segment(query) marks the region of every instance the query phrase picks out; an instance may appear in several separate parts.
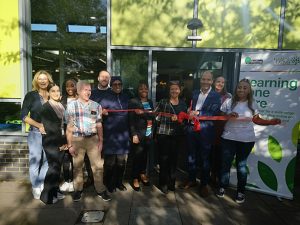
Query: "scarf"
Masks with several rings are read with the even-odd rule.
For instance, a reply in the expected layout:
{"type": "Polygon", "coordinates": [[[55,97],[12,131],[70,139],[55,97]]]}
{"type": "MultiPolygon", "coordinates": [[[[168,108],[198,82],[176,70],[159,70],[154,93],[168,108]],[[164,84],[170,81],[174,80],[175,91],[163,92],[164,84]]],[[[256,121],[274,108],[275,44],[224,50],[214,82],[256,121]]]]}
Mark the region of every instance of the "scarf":
{"type": "Polygon", "coordinates": [[[65,110],[62,104],[61,103],[51,99],[48,101],[51,106],[55,112],[58,118],[61,119],[63,118],[64,112],[65,110]]]}

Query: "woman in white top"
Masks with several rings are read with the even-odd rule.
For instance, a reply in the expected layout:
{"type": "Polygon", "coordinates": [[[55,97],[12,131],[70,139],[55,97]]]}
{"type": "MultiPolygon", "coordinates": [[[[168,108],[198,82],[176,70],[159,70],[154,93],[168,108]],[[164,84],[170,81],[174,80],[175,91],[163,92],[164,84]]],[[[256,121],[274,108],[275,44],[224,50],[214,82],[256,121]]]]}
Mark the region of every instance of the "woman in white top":
{"type": "Polygon", "coordinates": [[[222,162],[219,183],[220,187],[216,196],[223,197],[225,192],[224,188],[228,186],[229,182],[230,170],[234,156],[236,160],[237,178],[238,179],[236,201],[238,203],[243,203],[245,200],[245,188],[247,180],[247,159],[255,143],[254,123],[261,125],[273,125],[281,123],[279,119],[265,120],[261,119],[258,114],[258,110],[254,100],[249,80],[243,78],[237,85],[232,99],[228,99],[222,104],[221,109],[222,112],[235,118],[241,118],[236,120],[234,119],[230,120],[226,123],[222,137],[222,162]]]}

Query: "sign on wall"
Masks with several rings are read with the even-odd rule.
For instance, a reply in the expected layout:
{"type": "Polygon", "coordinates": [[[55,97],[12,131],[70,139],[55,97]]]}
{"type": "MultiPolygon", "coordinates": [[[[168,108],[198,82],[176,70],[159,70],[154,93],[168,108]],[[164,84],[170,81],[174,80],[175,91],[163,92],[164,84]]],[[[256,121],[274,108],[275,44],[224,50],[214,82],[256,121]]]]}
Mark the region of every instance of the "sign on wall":
{"type": "MultiPolygon", "coordinates": [[[[296,164],[297,144],[299,134],[300,114],[300,52],[296,53],[292,52],[265,52],[263,53],[244,53],[241,60],[240,79],[246,78],[250,80],[252,86],[254,98],[259,108],[259,112],[263,118],[279,118],[283,121],[281,125],[271,126],[261,126],[255,125],[255,131],[257,139],[251,155],[249,156],[248,161],[249,177],[248,175],[247,188],[277,196],[293,199],[293,195],[295,168],[296,164]]],[[[236,185],[236,172],[232,168],[231,182],[236,185]]]]}

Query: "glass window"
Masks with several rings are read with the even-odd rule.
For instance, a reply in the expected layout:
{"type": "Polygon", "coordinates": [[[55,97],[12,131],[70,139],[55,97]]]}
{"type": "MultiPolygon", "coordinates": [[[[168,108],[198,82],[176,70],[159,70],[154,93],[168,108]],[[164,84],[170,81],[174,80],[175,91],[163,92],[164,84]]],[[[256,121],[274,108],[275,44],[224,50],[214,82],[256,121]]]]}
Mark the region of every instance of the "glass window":
{"type": "Polygon", "coordinates": [[[140,80],[147,81],[148,79],[148,52],[144,51],[113,51],[113,60],[112,71],[113,69],[112,76],[121,76],[123,84],[123,88],[126,93],[131,97],[136,97],[138,84],[140,80]]]}
{"type": "Polygon", "coordinates": [[[21,104],[20,103],[12,102],[0,102],[0,133],[5,132],[12,132],[21,131],[22,129],[22,122],[20,119],[21,104]]]}
{"type": "Polygon", "coordinates": [[[85,1],[79,0],[62,0],[58,1],[48,0],[31,0],[31,25],[32,29],[31,33],[32,39],[32,72],[33,76],[40,69],[46,70],[52,74],[54,82],[62,85],[63,81],[74,76],[82,80],[89,80],[93,85],[97,84],[98,71],[106,68],[106,0],[100,0],[85,1]]]}

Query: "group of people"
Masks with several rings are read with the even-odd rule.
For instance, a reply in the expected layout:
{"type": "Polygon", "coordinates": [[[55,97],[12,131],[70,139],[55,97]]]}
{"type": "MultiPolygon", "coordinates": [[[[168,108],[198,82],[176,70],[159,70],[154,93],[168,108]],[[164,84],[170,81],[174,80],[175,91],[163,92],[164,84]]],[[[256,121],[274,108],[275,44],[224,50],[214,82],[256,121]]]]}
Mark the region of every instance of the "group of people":
{"type": "Polygon", "coordinates": [[[147,82],[141,81],[138,86],[138,97],[130,99],[123,91],[121,76],[112,76],[106,71],[100,71],[98,78],[98,86],[92,90],[89,83],[72,79],[67,80],[63,86],[62,95],[59,86],[54,83],[50,74],[46,71],[41,70],[36,73],[33,80],[33,90],[26,94],[22,107],[22,120],[30,125],[28,137],[29,155],[29,170],[33,196],[47,204],[52,204],[65,197],[62,191],[73,191],[73,201],[79,201],[82,196],[84,186],[83,165],[88,170],[98,196],[105,201],[111,200],[110,194],[116,190],[123,191],[128,190],[123,183],[123,179],[129,151],[132,156],[132,188],[136,191],[141,191],[141,183],[146,186],[151,185],[147,174],[148,154],[152,147],[155,139],[155,145],[159,167],[159,188],[164,195],[175,189],[177,161],[181,143],[186,143],[188,180],[179,186],[186,189],[196,185],[197,170],[200,166],[200,194],[203,198],[209,195],[208,185],[213,174],[218,182],[217,196],[223,197],[229,182],[229,173],[232,162],[235,156],[238,179],[236,201],[240,203],[244,202],[247,177],[246,162],[255,142],[253,123],[264,125],[273,125],[281,123],[279,119],[264,120],[259,117],[256,105],[253,99],[250,81],[244,79],[239,82],[232,97],[225,89],[225,81],[224,77],[218,77],[214,84],[213,75],[210,71],[205,71],[200,78],[200,90],[194,91],[189,107],[180,97],[181,86],[178,81],[169,81],[169,96],[159,101],[155,108],[148,96],[149,89],[147,82]],[[216,116],[218,115],[229,115],[231,119],[226,122],[207,120],[194,121],[202,116],[216,116]],[[64,181],[63,185],[59,187],[62,164],[64,181]],[[189,116],[187,120],[181,121],[180,116],[183,112],[189,116]]]}

